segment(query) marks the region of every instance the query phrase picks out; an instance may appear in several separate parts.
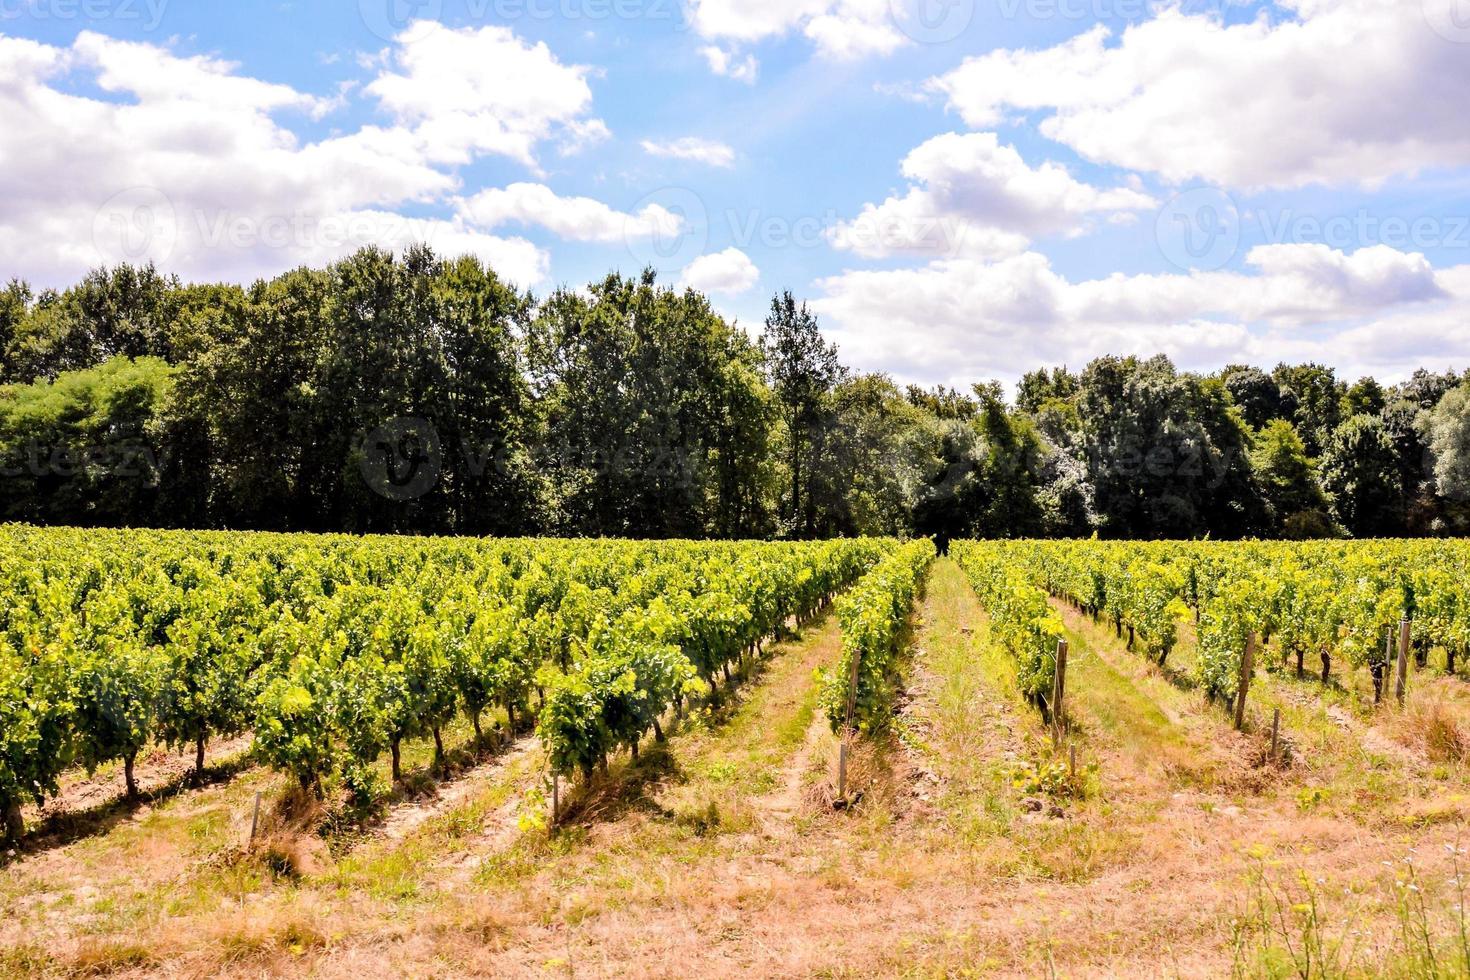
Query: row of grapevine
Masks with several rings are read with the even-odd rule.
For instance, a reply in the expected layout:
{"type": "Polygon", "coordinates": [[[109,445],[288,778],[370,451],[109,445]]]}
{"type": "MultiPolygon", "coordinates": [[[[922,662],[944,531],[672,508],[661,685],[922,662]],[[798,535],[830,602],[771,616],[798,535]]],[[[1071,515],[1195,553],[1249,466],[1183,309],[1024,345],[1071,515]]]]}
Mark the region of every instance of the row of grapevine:
{"type": "Polygon", "coordinates": [[[540,717],[540,732],[553,772],[566,775],[579,772],[586,777],[614,751],[627,747],[636,757],[640,741],[651,730],[661,739],[659,720],[686,697],[716,686],[719,672],[729,679],[731,666],[756,651],[763,640],[777,634],[791,618],[804,619],[869,567],[892,545],[869,542],[833,542],[805,547],[801,561],[754,563],[717,575],[700,595],[683,594],[671,602],[661,596],[644,609],[629,610],[621,619],[597,622],[587,638],[585,655],[570,672],[548,677],[546,701],[540,717]]]}
{"type": "Polygon", "coordinates": [[[1060,618],[1050,606],[1046,595],[1023,566],[1016,563],[1011,545],[991,542],[960,542],[951,543],[951,553],[974,588],[989,618],[992,639],[1000,643],[1017,662],[1017,685],[1025,696],[1037,704],[1042,704],[1050,694],[1056,669],[1057,642],[1065,635],[1060,618]]]}
{"type": "Polygon", "coordinates": [[[849,700],[853,702],[853,723],[865,732],[882,726],[891,710],[895,685],[895,667],[909,613],[926,571],[936,555],[934,543],[924,538],[902,546],[874,568],[838,600],[836,609],[842,632],[842,655],[839,663],[822,676],[820,700],[835,733],[846,724],[849,700]],[[853,684],[854,665],[857,669],[855,688],[853,684]]]}
{"type": "MultiPolygon", "coordinates": [[[[564,689],[633,686],[638,718],[703,683],[789,615],[808,611],[894,546],[883,542],[808,544],[409,539],[263,534],[82,531],[0,527],[0,811],[14,837],[23,801],[45,802],[65,768],[122,761],[130,793],[136,756],[156,743],[194,750],[200,765],[209,741],[253,730],[259,757],[311,787],[334,770],[365,791],[374,761],[397,752],[404,739],[433,736],[442,754],[442,729],[462,713],[478,728],[484,711],[501,707],[513,726],[537,705],[565,707],[564,689]]],[[[547,721],[542,735],[556,751],[561,722],[547,721]]]]}
{"type": "Polygon", "coordinates": [[[1130,646],[1163,663],[1176,642],[1179,620],[1192,611],[1199,627],[1195,677],[1205,690],[1226,700],[1234,697],[1247,636],[1275,642],[1285,665],[1304,674],[1308,655],[1320,661],[1323,680],[1329,678],[1334,657],[1370,670],[1380,686],[1387,674],[1391,636],[1396,636],[1401,618],[1412,620],[1414,644],[1422,661],[1432,647],[1443,648],[1450,672],[1470,647],[1470,544],[1435,541],[1185,543],[1180,542],[1022,542],[1006,546],[1009,563],[1027,577],[1097,618],[1106,618],[1121,635],[1126,630],[1130,646]]]}

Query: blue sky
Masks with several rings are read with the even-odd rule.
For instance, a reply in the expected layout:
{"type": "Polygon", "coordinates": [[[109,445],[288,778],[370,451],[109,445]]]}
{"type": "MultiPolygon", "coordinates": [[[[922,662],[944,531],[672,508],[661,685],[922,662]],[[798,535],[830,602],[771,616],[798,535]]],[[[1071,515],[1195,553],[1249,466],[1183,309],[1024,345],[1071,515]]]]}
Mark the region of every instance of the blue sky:
{"type": "Polygon", "coordinates": [[[1393,380],[1416,367],[1470,363],[1470,0],[1295,0],[1280,5],[1212,0],[364,0],[309,4],[156,0],[0,0],[0,161],[8,177],[0,205],[0,275],[60,286],[101,262],[149,259],[188,278],[244,281],[304,263],[319,264],[371,240],[395,249],[420,236],[445,252],[474,251],[537,293],[656,263],[666,281],[703,287],[727,315],[754,328],[777,289],[809,298],[853,365],[914,381],[960,384],[1108,353],[1169,353],[1188,368],[1306,358],[1393,380]]]}

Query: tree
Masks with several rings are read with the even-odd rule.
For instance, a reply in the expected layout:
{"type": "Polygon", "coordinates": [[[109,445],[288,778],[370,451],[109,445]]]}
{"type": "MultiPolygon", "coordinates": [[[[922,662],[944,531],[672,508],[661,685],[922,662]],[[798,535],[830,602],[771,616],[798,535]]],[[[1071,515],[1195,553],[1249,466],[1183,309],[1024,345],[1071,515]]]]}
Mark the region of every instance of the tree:
{"type": "Polygon", "coordinates": [[[787,529],[800,536],[814,537],[818,519],[813,487],[818,478],[817,463],[823,453],[828,425],[827,398],[847,373],[838,360],[837,349],[822,337],[816,317],[803,302],[799,307],[790,291],[774,298],[761,344],[786,435],[790,489],[782,514],[787,529]]]}
{"type": "Polygon", "coordinates": [[[1044,368],[1024,374],[1018,384],[1017,395],[1017,406],[1021,411],[1035,415],[1048,402],[1054,400],[1069,400],[1078,392],[1079,378],[1063,366],[1049,371],[1044,368]]]}
{"type": "Polygon", "coordinates": [[[50,379],[63,372],[89,369],[115,357],[173,359],[173,332],[178,322],[177,293],[181,286],[176,278],[161,276],[151,263],[140,268],[124,264],[111,269],[101,268],[88,273],[81,283],[61,293],[44,292],[15,330],[10,346],[13,374],[22,380],[50,379]]]}
{"type": "Polygon", "coordinates": [[[985,507],[977,517],[976,530],[985,538],[1016,538],[1034,536],[1042,530],[1042,511],[1037,497],[1039,473],[1043,456],[1042,443],[1033,425],[1025,417],[1009,413],[1001,399],[998,386],[976,385],[975,392],[982,407],[976,423],[986,449],[981,477],[985,490],[985,507]]]}
{"type": "Polygon", "coordinates": [[[1414,403],[1420,409],[1426,411],[1434,409],[1445,396],[1460,385],[1464,379],[1453,371],[1441,373],[1431,372],[1421,368],[1414,371],[1409,380],[1396,387],[1392,393],[1398,397],[1414,403]]]}
{"type": "Polygon", "coordinates": [[[1441,398],[1436,407],[1421,417],[1420,427],[1433,459],[1432,471],[1437,492],[1443,497],[1456,502],[1470,501],[1470,383],[1452,390],[1441,398]]]}
{"type": "Polygon", "coordinates": [[[1233,403],[1239,408],[1246,423],[1254,429],[1260,429],[1276,419],[1283,418],[1285,409],[1281,389],[1276,380],[1258,368],[1237,365],[1225,369],[1221,374],[1221,379],[1230,395],[1233,403]]]}
{"type": "Polygon", "coordinates": [[[20,376],[13,361],[12,347],[30,308],[33,297],[29,286],[17,279],[12,279],[6,288],[0,292],[0,384],[31,380],[20,376]]]}
{"type": "Polygon", "coordinates": [[[1329,503],[1318,482],[1300,437],[1291,423],[1282,418],[1269,423],[1256,437],[1252,458],[1254,470],[1270,509],[1273,526],[1293,538],[1309,535],[1315,529],[1331,525],[1325,518],[1329,503]]]}
{"type": "Polygon", "coordinates": [[[172,394],[176,371],[156,358],[130,359],[119,357],[93,368],[61,374],[53,381],[13,387],[0,402],[0,472],[4,473],[6,492],[0,517],[40,523],[103,526],[170,523],[168,514],[159,509],[162,462],[168,451],[157,424],[172,394]]]}
{"type": "Polygon", "coordinates": [[[700,293],[659,288],[652,269],[637,279],[614,275],[589,287],[585,295],[562,289],[546,300],[532,325],[526,348],[533,393],[544,419],[545,438],[540,457],[555,496],[550,503],[559,516],[559,529],[571,533],[663,537],[698,537],[722,529],[732,534],[759,534],[764,528],[763,486],[768,477],[771,408],[758,371],[759,352],[747,337],[724,321],[700,293]]]}
{"type": "Polygon", "coordinates": [[[1386,405],[1386,397],[1383,387],[1372,377],[1363,377],[1344,393],[1342,413],[1345,418],[1360,414],[1373,415],[1381,413],[1386,405]]]}
{"type": "Polygon", "coordinates": [[[1403,532],[1405,497],[1398,477],[1399,464],[1393,441],[1381,417],[1360,415],[1350,419],[1335,432],[1327,446],[1320,463],[1322,486],[1331,498],[1333,515],[1352,535],[1359,537],[1385,536],[1403,532]]]}
{"type": "Polygon", "coordinates": [[[1095,493],[1095,505],[1104,535],[1126,538],[1192,537],[1205,534],[1232,537],[1252,532],[1263,520],[1264,506],[1250,471],[1247,431],[1222,383],[1179,373],[1167,357],[1149,359],[1105,357],[1092,362],[1083,373],[1077,406],[1081,421],[1080,457],[1086,461],[1095,493]]]}
{"type": "Polygon", "coordinates": [[[1281,388],[1284,397],[1293,400],[1295,404],[1292,419],[1306,446],[1309,456],[1319,457],[1343,419],[1343,406],[1347,387],[1337,380],[1334,369],[1315,364],[1291,366],[1283,364],[1274,369],[1273,377],[1281,388]]]}

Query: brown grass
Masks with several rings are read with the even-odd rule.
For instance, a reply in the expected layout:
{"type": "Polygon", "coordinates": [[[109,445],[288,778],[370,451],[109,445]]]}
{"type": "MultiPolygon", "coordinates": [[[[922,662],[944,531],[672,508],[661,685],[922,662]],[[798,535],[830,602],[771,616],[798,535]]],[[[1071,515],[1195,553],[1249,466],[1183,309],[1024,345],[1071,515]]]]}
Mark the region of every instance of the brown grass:
{"type": "MultiPolygon", "coordinates": [[[[274,806],[258,850],[240,861],[254,787],[218,787],[135,818],[105,837],[23,860],[0,872],[0,902],[15,912],[0,924],[0,975],[107,972],[130,975],[371,977],[406,976],[1179,976],[1270,975],[1263,965],[1284,936],[1247,930],[1256,874],[1285,889],[1307,871],[1320,899],[1324,929],[1365,926],[1385,936],[1395,923],[1395,866],[1415,847],[1428,882],[1449,877],[1445,846],[1468,836],[1462,764],[1467,700],[1419,679],[1407,712],[1364,713],[1308,684],[1263,676],[1256,712],[1282,706],[1290,764],[1263,766],[1264,731],[1236,735],[1219,707],[1073,617],[1075,731],[1057,753],[1037,713],[1017,696],[1006,657],[988,644],[985,617],[953,564],[940,562],[922,602],[904,701],[889,740],[858,744],[849,769],[861,802],[839,813],[830,806],[837,742],[815,708],[813,670],[836,659],[841,641],[832,619],[809,626],[801,640],[783,645],[716,713],[693,718],[634,766],[621,759],[555,836],[519,820],[542,804],[530,793],[540,766],[534,749],[513,765],[483,767],[435,800],[397,803],[382,831],[335,841],[329,856],[308,799],[274,806]],[[1085,790],[1038,792],[1015,784],[1064,758],[1076,747],[1085,790]]],[[[1386,943],[1361,964],[1360,975],[1391,971],[1394,949],[1386,943]]]]}

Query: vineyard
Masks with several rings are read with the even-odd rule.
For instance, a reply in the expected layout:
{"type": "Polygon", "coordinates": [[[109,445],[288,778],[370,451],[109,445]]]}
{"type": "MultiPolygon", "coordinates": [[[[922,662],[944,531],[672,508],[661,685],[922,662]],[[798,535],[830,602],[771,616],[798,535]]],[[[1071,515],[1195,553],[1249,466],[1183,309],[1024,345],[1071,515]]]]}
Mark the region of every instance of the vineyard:
{"type": "Polygon", "coordinates": [[[727,543],[391,538],[198,532],[93,531],[0,527],[0,802],[9,849],[0,868],[0,971],[7,975],[688,973],[687,950],[703,969],[742,973],[1152,973],[1164,948],[1172,975],[1465,975],[1470,959],[1454,938],[1466,924],[1460,836],[1469,815],[1470,695],[1460,677],[1470,644],[1470,547],[1456,542],[954,542],[942,558],[929,540],[727,543]]]}

